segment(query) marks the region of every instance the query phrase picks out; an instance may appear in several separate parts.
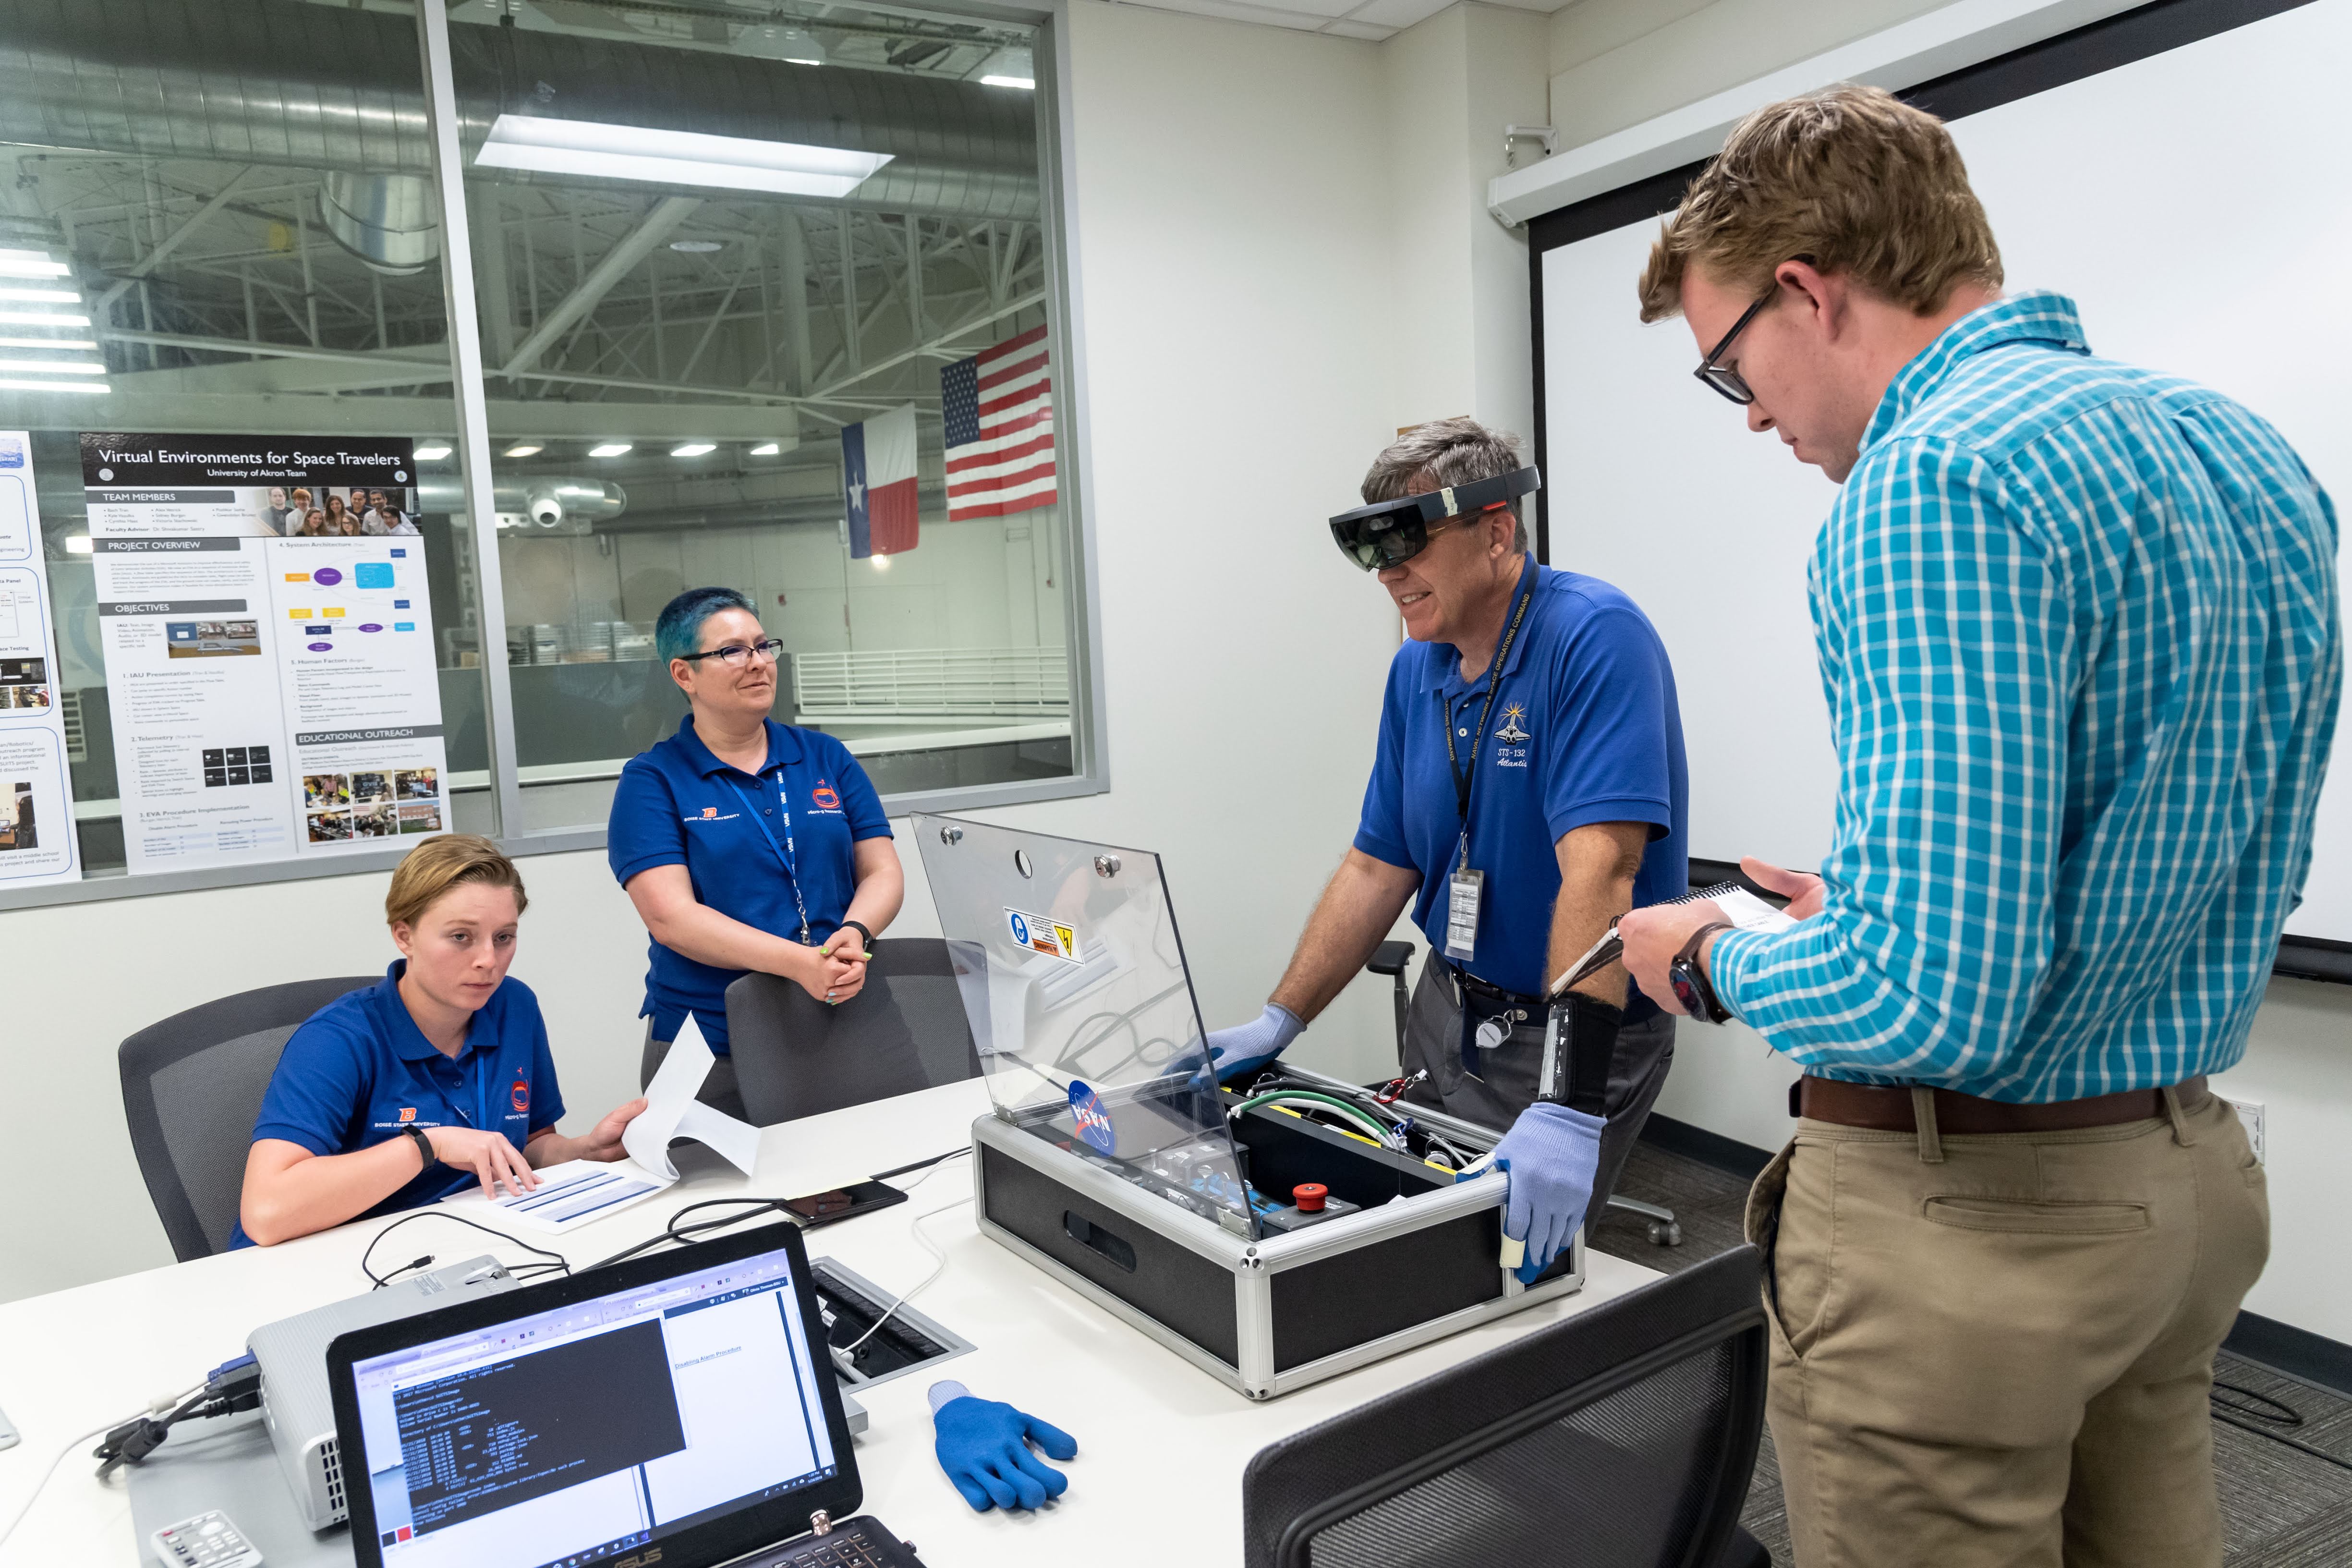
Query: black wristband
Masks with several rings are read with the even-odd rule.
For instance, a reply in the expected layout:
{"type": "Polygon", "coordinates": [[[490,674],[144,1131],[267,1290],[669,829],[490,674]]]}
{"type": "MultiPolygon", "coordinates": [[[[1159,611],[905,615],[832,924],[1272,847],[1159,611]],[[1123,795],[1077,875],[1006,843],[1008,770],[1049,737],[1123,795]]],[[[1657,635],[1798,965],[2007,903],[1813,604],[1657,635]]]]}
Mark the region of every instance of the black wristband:
{"type": "Polygon", "coordinates": [[[841,924],[841,929],[854,929],[860,932],[863,950],[870,953],[876,945],[876,939],[872,931],[862,923],[852,920],[845,920],[841,924]]]}
{"type": "Polygon", "coordinates": [[[1544,1052],[1535,1098],[1599,1117],[1606,1116],[1607,1092],[1618,1036],[1625,1016],[1622,1009],[1573,991],[1552,1005],[1548,1020],[1544,1052]]]}
{"type": "Polygon", "coordinates": [[[399,1130],[414,1142],[419,1151],[422,1161],[420,1174],[430,1171],[439,1161],[437,1154],[425,1131],[414,1125],[405,1125],[399,1130]]]}

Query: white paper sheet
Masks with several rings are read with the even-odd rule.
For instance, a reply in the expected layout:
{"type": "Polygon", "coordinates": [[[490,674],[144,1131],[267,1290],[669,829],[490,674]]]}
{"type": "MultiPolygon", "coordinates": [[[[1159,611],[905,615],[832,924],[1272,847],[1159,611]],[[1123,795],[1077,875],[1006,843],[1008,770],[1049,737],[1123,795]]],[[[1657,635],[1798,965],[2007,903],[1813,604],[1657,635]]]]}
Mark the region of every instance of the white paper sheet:
{"type": "Polygon", "coordinates": [[[538,1171],[542,1185],[529,1193],[486,1199],[478,1184],[442,1200],[443,1204],[467,1205],[496,1212],[501,1221],[513,1221],[553,1234],[567,1234],[660,1194],[674,1180],[649,1173],[631,1160],[606,1163],[578,1159],[538,1171]]]}
{"type": "Polygon", "coordinates": [[[672,1139],[685,1136],[705,1143],[737,1166],[748,1177],[754,1174],[760,1130],[698,1102],[695,1098],[716,1060],[692,1016],[686,1016],[664,1061],[646,1090],[647,1108],[627,1124],[623,1135],[624,1147],[638,1166],[667,1182],[677,1179],[677,1172],[667,1152],[672,1139]]]}

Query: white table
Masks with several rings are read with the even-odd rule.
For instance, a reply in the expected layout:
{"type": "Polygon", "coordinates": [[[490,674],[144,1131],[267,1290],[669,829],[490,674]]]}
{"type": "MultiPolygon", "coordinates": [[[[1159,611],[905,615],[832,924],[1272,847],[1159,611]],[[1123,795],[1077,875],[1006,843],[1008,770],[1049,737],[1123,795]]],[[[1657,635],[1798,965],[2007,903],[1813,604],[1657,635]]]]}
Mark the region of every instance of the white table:
{"type": "MultiPolygon", "coordinates": [[[[873,1423],[855,1450],[867,1510],[916,1546],[933,1568],[1080,1558],[1127,1565],[1239,1562],[1242,1470],[1265,1444],[1658,1277],[1652,1268],[1590,1251],[1585,1289],[1263,1405],[1246,1400],[977,1233],[968,1204],[925,1223],[950,1267],[915,1305],[978,1347],[940,1370],[983,1396],[1006,1400],[1072,1432],[1081,1445],[1066,1497],[1041,1514],[972,1513],[937,1469],[922,1373],[859,1393],[873,1423]]],[[[366,1290],[358,1259],[388,1216],[266,1248],[223,1255],[0,1306],[0,1400],[25,1439],[0,1456],[0,1521],[11,1516],[66,1439],[201,1380],[206,1369],[240,1354],[250,1328],[366,1290]]],[[[978,1079],[765,1129],[756,1183],[696,1149],[677,1149],[684,1178],[671,1193],[556,1242],[518,1227],[518,1236],[588,1263],[656,1233],[683,1203],[741,1194],[791,1196],[969,1143],[969,1125],[990,1103],[978,1079]]],[[[98,1482],[85,1447],[66,1461],[4,1552],[11,1563],[141,1563],[122,1486],[98,1482]]],[[[809,1233],[811,1255],[831,1255],[887,1290],[913,1287],[933,1266],[909,1232],[914,1215],[970,1193],[969,1156],[948,1162],[903,1205],[809,1233]]],[[[445,1263],[487,1252],[518,1263],[527,1256],[461,1226],[417,1223],[381,1249],[377,1270],[431,1251],[445,1263]]]]}

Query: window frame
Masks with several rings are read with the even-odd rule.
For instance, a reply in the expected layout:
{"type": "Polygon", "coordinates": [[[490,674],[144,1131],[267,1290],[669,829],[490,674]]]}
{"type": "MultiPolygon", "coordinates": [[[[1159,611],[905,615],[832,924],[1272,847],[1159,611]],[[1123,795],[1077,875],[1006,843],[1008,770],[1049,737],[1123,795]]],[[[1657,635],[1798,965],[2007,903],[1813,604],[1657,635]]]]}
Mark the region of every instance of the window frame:
{"type": "MultiPolygon", "coordinates": [[[[1042,218],[1046,254],[1046,315],[1056,353],[1057,507],[1069,554],[1062,587],[1071,682],[1071,773],[1065,776],[883,795],[889,816],[947,810],[982,810],[1106,793],[1110,787],[1096,533],[1087,500],[1092,487],[1085,351],[1069,174],[1074,162],[1066,0],[1034,5],[926,0],[926,9],[1033,26],[1042,218]]],[[[514,698],[508,660],[503,581],[488,478],[493,471],[469,219],[465,201],[447,18],[443,6],[419,2],[415,14],[444,227],[441,255],[459,451],[479,608],[492,835],[504,852],[518,857],[603,849],[607,836],[602,824],[528,832],[508,829],[522,817],[522,783],[516,752],[514,698]]],[[[292,858],[227,867],[85,878],[80,881],[0,891],[0,911],[389,871],[406,855],[405,847],[308,860],[292,858]]]]}

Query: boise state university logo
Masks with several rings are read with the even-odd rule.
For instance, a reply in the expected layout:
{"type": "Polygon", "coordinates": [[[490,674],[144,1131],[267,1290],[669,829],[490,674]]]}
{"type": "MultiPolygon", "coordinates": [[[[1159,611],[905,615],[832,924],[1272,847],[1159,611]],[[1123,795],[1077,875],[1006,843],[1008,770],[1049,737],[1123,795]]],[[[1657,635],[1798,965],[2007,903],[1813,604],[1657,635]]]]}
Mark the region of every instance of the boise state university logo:
{"type": "Polygon", "coordinates": [[[1519,721],[1527,715],[1524,704],[1515,702],[1506,707],[1505,725],[1495,732],[1495,737],[1507,744],[1517,745],[1530,739],[1530,735],[1520,727],[1519,721]]]}
{"type": "Polygon", "coordinates": [[[1073,1079],[1068,1089],[1068,1099],[1078,1132],[1087,1142],[1105,1155],[1113,1154],[1116,1143],[1115,1128],[1097,1094],[1082,1081],[1073,1079]]]}
{"type": "Polygon", "coordinates": [[[813,803],[817,808],[829,811],[840,809],[840,798],[836,791],[826,782],[821,780],[812,794],[813,803]]]}

